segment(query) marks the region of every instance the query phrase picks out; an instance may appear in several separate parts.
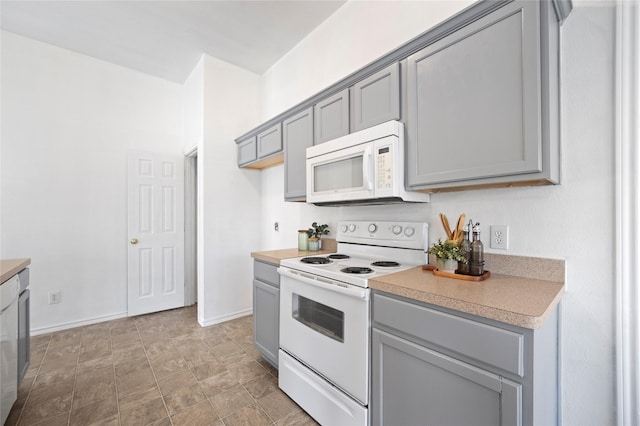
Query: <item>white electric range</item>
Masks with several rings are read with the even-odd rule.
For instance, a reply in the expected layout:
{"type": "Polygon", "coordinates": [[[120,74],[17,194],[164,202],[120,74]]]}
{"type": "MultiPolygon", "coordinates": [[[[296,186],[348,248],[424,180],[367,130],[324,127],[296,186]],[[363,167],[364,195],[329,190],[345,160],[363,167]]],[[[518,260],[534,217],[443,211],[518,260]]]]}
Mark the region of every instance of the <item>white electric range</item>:
{"type": "Polygon", "coordinates": [[[421,265],[427,263],[428,227],[427,223],[405,222],[348,221],[339,223],[337,233],[337,254],[312,256],[282,260],[280,267],[280,324],[279,387],[321,424],[367,424],[369,397],[369,358],[370,298],[369,279],[421,265]]]}

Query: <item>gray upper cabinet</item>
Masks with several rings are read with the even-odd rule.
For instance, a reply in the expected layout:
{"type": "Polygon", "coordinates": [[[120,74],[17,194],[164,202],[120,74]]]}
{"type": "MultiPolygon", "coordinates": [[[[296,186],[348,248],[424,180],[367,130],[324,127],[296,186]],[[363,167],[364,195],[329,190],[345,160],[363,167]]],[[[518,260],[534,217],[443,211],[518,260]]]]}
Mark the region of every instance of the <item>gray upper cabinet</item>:
{"type": "Polygon", "coordinates": [[[243,166],[256,160],[257,159],[256,136],[251,137],[241,141],[237,145],[237,160],[239,166],[243,166]]]}
{"type": "Polygon", "coordinates": [[[400,120],[400,63],[395,63],[390,66],[354,84],[350,91],[351,95],[351,104],[353,113],[350,120],[352,133],[390,120],[400,120]]]}
{"type": "Polygon", "coordinates": [[[349,124],[349,89],[344,90],[317,103],[314,107],[314,128],[315,140],[314,144],[318,144],[349,134],[350,125],[349,124]]]}
{"type": "MultiPolygon", "coordinates": [[[[570,0],[533,1],[525,0],[481,0],[378,59],[238,138],[238,164],[242,167],[263,168],[282,163],[284,159],[282,142],[287,135],[278,136],[276,128],[313,108],[313,143],[318,144],[394,119],[403,121],[405,125],[406,186],[411,189],[429,192],[497,186],[557,184],[560,177],[560,73],[559,54],[560,26],[573,8],[570,0]]],[[[286,167],[285,198],[289,200],[304,200],[300,167],[292,159],[286,167]]],[[[287,156],[300,159],[303,143],[289,145],[287,156]]],[[[292,132],[301,132],[302,123],[291,123],[292,132]]]]}
{"type": "Polygon", "coordinates": [[[286,201],[304,201],[306,198],[306,148],[312,146],[314,138],[313,119],[313,107],[308,109],[290,118],[283,121],[283,136],[285,152],[284,181],[284,195],[286,201]]]}
{"type": "Polygon", "coordinates": [[[268,156],[281,152],[283,149],[281,128],[281,124],[279,123],[257,135],[257,144],[258,158],[262,159],[268,156]]]}
{"type": "Polygon", "coordinates": [[[248,168],[261,169],[283,163],[284,155],[282,133],[282,124],[279,122],[257,134],[238,141],[237,145],[238,153],[238,166],[248,168]]]}
{"type": "Polygon", "coordinates": [[[415,189],[434,189],[523,182],[557,183],[558,178],[558,119],[557,96],[558,66],[557,61],[559,25],[550,2],[515,1],[504,6],[430,45],[407,58],[407,161],[408,185],[415,189]]]}

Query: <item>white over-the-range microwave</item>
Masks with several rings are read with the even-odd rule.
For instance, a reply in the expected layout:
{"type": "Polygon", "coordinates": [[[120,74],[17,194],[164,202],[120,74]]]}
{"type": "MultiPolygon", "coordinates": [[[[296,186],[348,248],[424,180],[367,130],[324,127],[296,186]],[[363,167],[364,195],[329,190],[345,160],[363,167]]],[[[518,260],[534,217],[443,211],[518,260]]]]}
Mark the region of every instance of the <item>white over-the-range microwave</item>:
{"type": "Polygon", "coordinates": [[[353,204],[364,205],[406,202],[429,202],[429,194],[405,190],[404,126],[401,122],[392,120],[306,149],[307,202],[319,205],[336,205],[353,204]]]}

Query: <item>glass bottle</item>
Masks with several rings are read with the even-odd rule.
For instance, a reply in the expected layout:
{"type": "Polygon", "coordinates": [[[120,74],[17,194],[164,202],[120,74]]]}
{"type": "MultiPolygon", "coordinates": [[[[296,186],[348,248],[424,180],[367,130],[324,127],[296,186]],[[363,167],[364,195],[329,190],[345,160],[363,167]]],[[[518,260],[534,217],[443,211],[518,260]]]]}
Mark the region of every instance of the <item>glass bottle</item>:
{"type": "Polygon", "coordinates": [[[480,223],[476,223],[473,228],[473,240],[471,243],[471,255],[470,270],[470,274],[478,276],[484,274],[484,251],[483,244],[480,239],[480,223]]]}
{"type": "Polygon", "coordinates": [[[464,258],[468,261],[465,263],[459,261],[458,268],[459,273],[467,275],[470,273],[471,243],[469,237],[469,228],[467,224],[463,229],[463,238],[461,244],[461,248],[464,258]]]}

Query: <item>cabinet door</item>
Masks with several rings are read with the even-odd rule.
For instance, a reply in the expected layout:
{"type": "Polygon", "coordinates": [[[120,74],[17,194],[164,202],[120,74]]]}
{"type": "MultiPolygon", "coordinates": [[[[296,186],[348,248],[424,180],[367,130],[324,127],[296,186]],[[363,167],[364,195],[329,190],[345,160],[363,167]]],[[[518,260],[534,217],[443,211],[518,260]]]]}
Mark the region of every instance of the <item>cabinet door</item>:
{"type": "Polygon", "coordinates": [[[520,425],[522,420],[521,407],[521,385],[509,381],[508,386],[503,386],[501,377],[374,328],[372,334],[372,394],[371,409],[372,425],[477,425],[520,425]]]}
{"type": "Polygon", "coordinates": [[[306,198],[306,148],[313,145],[313,107],[306,110],[290,118],[286,119],[283,123],[283,137],[285,150],[284,183],[284,195],[286,201],[304,201],[306,198]]]}
{"type": "Polygon", "coordinates": [[[249,163],[257,159],[256,139],[255,135],[237,144],[238,156],[238,165],[241,166],[249,163]]]}
{"type": "Polygon", "coordinates": [[[282,151],[282,144],[281,125],[280,123],[263,132],[257,135],[257,145],[258,157],[260,159],[279,152],[282,151]]]}
{"type": "Polygon", "coordinates": [[[254,343],[256,347],[267,360],[277,368],[278,364],[279,334],[279,289],[263,282],[258,280],[253,280],[253,304],[254,326],[254,343]]]}
{"type": "Polygon", "coordinates": [[[440,183],[457,182],[460,187],[477,179],[542,172],[542,156],[540,116],[540,69],[538,40],[539,3],[525,1],[511,3],[427,47],[408,58],[407,154],[408,182],[411,187],[418,188],[438,187],[440,183]]]}
{"type": "Polygon", "coordinates": [[[400,120],[400,91],[399,64],[395,63],[388,67],[355,84],[351,89],[351,94],[352,104],[354,114],[351,118],[351,128],[353,132],[366,128],[391,120],[400,120]]]}
{"type": "Polygon", "coordinates": [[[349,91],[346,89],[318,103],[314,107],[314,121],[315,145],[349,134],[349,91]]]}

